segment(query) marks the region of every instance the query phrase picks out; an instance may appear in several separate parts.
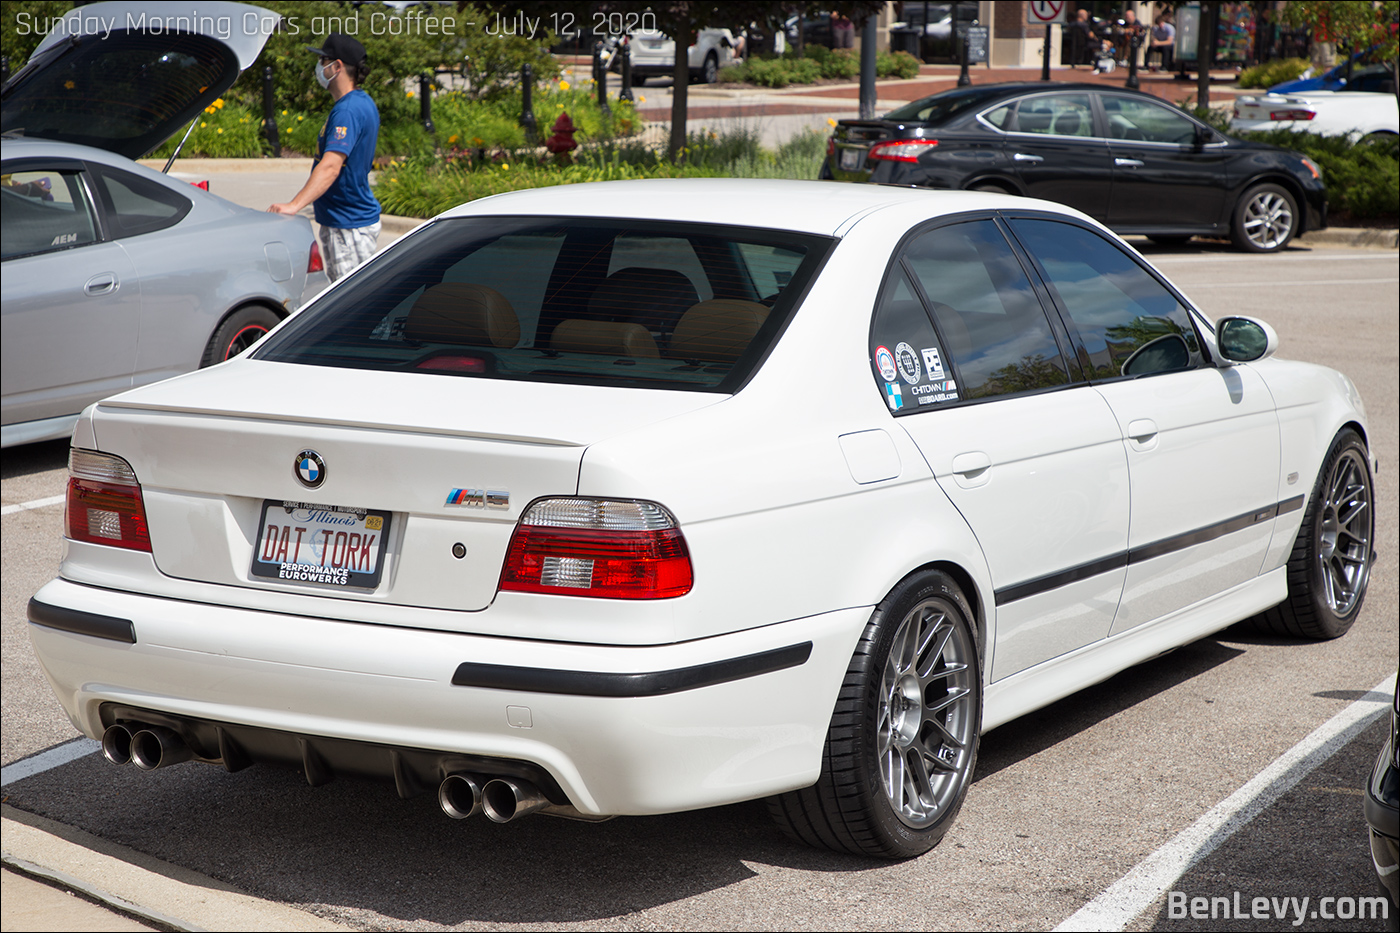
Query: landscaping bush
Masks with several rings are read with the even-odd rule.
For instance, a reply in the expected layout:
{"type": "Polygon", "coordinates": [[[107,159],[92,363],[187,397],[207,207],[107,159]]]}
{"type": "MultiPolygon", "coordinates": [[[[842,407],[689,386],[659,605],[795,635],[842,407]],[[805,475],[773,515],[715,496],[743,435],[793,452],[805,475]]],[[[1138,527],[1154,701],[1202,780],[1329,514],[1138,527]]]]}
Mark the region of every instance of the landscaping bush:
{"type": "Polygon", "coordinates": [[[904,51],[899,51],[892,53],[885,51],[879,51],[876,57],[876,68],[877,76],[884,77],[897,77],[903,79],[910,79],[918,76],[920,64],[919,60],[909,53],[904,51]]]}
{"type": "Polygon", "coordinates": [[[1280,83],[1297,79],[1310,65],[1308,60],[1300,58],[1289,58],[1258,64],[1245,69],[1239,74],[1238,85],[1243,88],[1267,88],[1280,83]]]}
{"type": "Polygon", "coordinates": [[[1393,136],[1353,143],[1348,136],[1326,136],[1289,130],[1275,130],[1266,132],[1236,134],[1239,138],[1254,140],[1294,150],[1306,155],[1321,168],[1328,191],[1329,209],[1362,221],[1396,217],[1400,214],[1400,142],[1393,136]]]}
{"type": "MultiPolygon", "coordinates": [[[[194,127],[181,151],[181,157],[227,158],[259,157],[262,153],[261,130],[262,119],[244,107],[228,103],[222,97],[206,108],[194,127]]],[[[184,135],[182,130],[151,154],[151,158],[169,158],[184,135]]]]}

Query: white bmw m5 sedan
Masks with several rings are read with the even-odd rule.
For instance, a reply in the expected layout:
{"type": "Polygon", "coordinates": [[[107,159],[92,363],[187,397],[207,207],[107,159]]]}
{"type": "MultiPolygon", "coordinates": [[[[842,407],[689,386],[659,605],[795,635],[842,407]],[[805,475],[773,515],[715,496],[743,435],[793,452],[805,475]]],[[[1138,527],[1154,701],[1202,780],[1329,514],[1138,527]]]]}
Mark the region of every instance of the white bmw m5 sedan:
{"type": "Polygon", "coordinates": [[[347,774],[391,780],[401,796],[434,791],[447,815],[509,821],[535,811],[588,819],[671,812],[763,798],[791,836],[844,851],[894,859],[927,852],[951,826],[974,772],[981,733],[1172,648],[1249,618],[1265,630],[1318,639],[1343,635],[1359,613],[1373,559],[1373,466],[1362,399],[1344,374],[1278,358],[1275,332],[1250,317],[1205,318],[1179,290],[1106,228],[1063,205],[991,194],[797,182],[704,179],[561,186],[472,201],[417,229],[292,316],[243,357],[102,401],[84,412],[73,435],[62,569],[29,603],[30,636],[63,707],[113,762],[152,770],[190,758],[236,770],[258,762],[299,767],[313,785],[347,774]]]}

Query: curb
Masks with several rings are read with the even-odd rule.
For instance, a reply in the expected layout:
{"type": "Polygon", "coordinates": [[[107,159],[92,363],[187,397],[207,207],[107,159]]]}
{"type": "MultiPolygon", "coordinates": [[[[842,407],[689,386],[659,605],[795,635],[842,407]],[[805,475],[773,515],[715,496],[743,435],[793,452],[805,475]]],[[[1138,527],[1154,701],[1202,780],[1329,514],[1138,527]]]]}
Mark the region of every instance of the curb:
{"type": "Polygon", "coordinates": [[[1297,238],[1296,242],[1301,245],[1310,246],[1342,246],[1356,248],[1400,249],[1400,231],[1392,229],[1364,228],[1346,228],[1338,227],[1307,233],[1297,238]]]}
{"type": "MultiPolygon", "coordinates": [[[[164,929],[184,931],[344,931],[348,927],[286,905],[257,898],[211,878],[45,818],[6,806],[1,809],[4,841],[3,864],[8,869],[57,886],[123,914],[164,929]],[[61,864],[66,870],[50,867],[61,864]]],[[[52,929],[68,929],[57,924],[52,929]]]]}

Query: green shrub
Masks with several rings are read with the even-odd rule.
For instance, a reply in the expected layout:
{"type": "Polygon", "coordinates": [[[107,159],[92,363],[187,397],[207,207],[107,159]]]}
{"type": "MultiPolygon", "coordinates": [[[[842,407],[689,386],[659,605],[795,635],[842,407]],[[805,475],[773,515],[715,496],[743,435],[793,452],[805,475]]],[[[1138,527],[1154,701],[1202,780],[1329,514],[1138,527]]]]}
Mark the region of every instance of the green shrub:
{"type": "MultiPolygon", "coordinates": [[[[180,152],[182,158],[244,158],[261,156],[263,148],[261,139],[262,119],[246,108],[229,103],[221,97],[208,107],[200,116],[180,152]]],[[[151,154],[151,158],[169,158],[185,133],[183,129],[151,154]]]]}
{"type": "Polygon", "coordinates": [[[892,76],[904,79],[909,79],[919,76],[920,61],[908,52],[900,51],[892,53],[882,50],[877,53],[876,60],[876,71],[878,77],[888,77],[892,76]]]}
{"type": "Polygon", "coordinates": [[[1297,79],[1310,65],[1308,60],[1300,58],[1290,58],[1263,63],[1245,69],[1239,74],[1238,85],[1243,88],[1267,88],[1280,83],[1297,79]]]}
{"type": "Polygon", "coordinates": [[[1310,133],[1279,129],[1265,132],[1236,134],[1241,138],[1258,141],[1294,150],[1308,157],[1320,167],[1327,187],[1330,209],[1348,214],[1357,219],[1393,218],[1400,214],[1400,144],[1394,136],[1355,143],[1347,136],[1323,136],[1310,133]]]}

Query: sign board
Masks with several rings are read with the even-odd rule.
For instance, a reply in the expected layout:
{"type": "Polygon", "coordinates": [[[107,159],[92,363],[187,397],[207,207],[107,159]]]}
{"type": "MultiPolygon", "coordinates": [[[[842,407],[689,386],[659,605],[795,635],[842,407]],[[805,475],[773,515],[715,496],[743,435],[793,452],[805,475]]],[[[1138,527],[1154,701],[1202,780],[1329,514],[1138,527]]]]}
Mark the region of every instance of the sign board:
{"type": "Polygon", "coordinates": [[[990,29],[986,26],[968,26],[965,31],[967,38],[968,64],[986,63],[988,60],[990,35],[990,29]]]}
{"type": "Polygon", "coordinates": [[[1054,23],[1065,23],[1067,19],[1067,0],[1031,0],[1027,5],[1027,23],[1031,25],[1046,25],[1054,23]]]}

